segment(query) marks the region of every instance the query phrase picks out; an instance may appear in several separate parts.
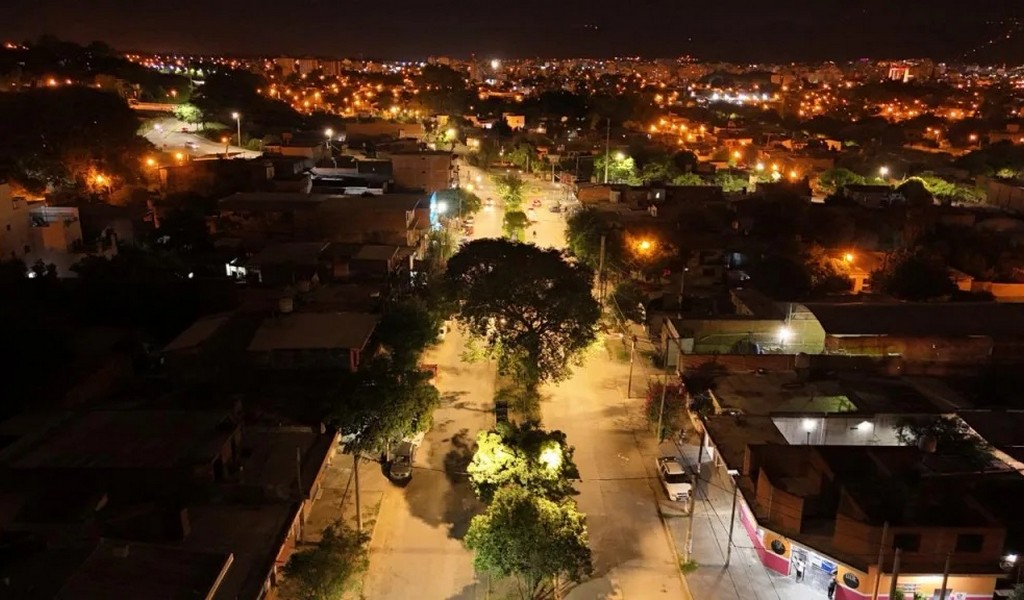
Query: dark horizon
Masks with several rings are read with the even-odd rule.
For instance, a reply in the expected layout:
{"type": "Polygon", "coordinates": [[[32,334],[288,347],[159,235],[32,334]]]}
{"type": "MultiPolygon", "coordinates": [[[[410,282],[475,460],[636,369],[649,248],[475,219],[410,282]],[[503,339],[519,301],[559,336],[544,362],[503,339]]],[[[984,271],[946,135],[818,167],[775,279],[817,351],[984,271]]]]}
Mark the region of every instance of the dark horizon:
{"type": "Polygon", "coordinates": [[[483,11],[480,4],[457,0],[445,12],[407,0],[394,0],[386,12],[366,10],[367,5],[308,0],[287,4],[262,0],[222,0],[215,5],[197,0],[135,0],[126,11],[123,0],[94,0],[86,10],[68,0],[9,0],[8,17],[0,25],[0,37],[17,43],[46,34],[81,43],[99,40],[121,50],[213,55],[374,57],[384,60],[421,60],[430,56],[524,58],[605,58],[633,56],[669,58],[690,55],[702,60],[750,63],[771,63],[929,57],[936,60],[993,63],[1024,63],[1024,4],[1000,0],[975,0],[965,12],[961,0],[931,0],[925,9],[915,0],[819,0],[777,0],[771,7],[748,1],[687,7],[671,0],[644,0],[629,7],[606,0],[552,3],[526,0],[503,11],[483,11]]]}

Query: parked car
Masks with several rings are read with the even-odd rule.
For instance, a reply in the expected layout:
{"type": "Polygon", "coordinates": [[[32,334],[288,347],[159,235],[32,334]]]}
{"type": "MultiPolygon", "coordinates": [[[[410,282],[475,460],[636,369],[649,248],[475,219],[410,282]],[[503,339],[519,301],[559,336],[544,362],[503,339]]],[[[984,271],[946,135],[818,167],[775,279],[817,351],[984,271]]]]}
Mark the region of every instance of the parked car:
{"type": "Polygon", "coordinates": [[[193,150],[198,149],[198,143],[192,140],[184,142],[184,146],[189,149],[193,150]]]}
{"type": "Polygon", "coordinates": [[[495,418],[496,422],[508,422],[509,409],[508,400],[501,398],[495,399],[495,418]]]}
{"type": "Polygon", "coordinates": [[[692,491],[692,478],[675,456],[664,456],[657,459],[657,465],[660,479],[669,499],[675,502],[687,502],[692,491]]]}
{"type": "Polygon", "coordinates": [[[557,204],[553,204],[550,208],[550,212],[555,213],[561,213],[562,211],[561,205],[556,203],[557,204]]]}
{"type": "Polygon", "coordinates": [[[412,464],[417,446],[412,441],[403,441],[396,450],[389,466],[388,474],[391,479],[397,481],[403,481],[411,478],[413,469],[412,464]]]}
{"type": "Polygon", "coordinates": [[[535,199],[531,202],[531,206],[535,208],[540,208],[542,205],[542,201],[539,199],[535,199]]]}

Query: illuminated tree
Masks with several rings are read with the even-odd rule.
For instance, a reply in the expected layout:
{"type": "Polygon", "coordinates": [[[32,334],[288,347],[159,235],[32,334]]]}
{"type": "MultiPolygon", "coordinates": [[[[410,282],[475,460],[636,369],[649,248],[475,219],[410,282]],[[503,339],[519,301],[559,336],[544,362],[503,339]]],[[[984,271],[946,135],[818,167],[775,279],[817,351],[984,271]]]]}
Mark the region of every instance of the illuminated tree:
{"type": "Polygon", "coordinates": [[[506,237],[515,241],[524,241],[525,235],[525,230],[529,223],[527,215],[521,211],[505,212],[503,223],[503,231],[506,237]]]}
{"type": "Polygon", "coordinates": [[[521,177],[515,173],[503,173],[492,178],[500,196],[504,202],[506,211],[517,211],[521,210],[524,199],[525,191],[525,183],[521,177]]]}
{"type": "Polygon", "coordinates": [[[465,539],[467,547],[475,552],[474,565],[477,570],[505,577],[513,577],[518,581],[520,598],[534,600],[557,596],[569,582],[581,582],[593,574],[592,554],[588,546],[588,535],[585,517],[571,500],[556,502],[535,495],[521,487],[509,486],[498,490],[486,512],[473,518],[465,539]]]}
{"type": "Polygon", "coordinates": [[[470,482],[479,498],[485,502],[490,502],[497,490],[507,485],[514,484],[536,495],[555,501],[559,501],[577,493],[570,480],[579,479],[579,472],[573,460],[574,447],[567,445],[566,436],[562,431],[547,431],[540,429],[536,423],[530,421],[518,425],[501,422],[491,431],[481,431],[477,437],[477,449],[467,469],[470,482]]]}
{"type": "Polygon", "coordinates": [[[608,183],[623,183],[631,185],[638,185],[642,183],[634,159],[619,152],[614,152],[610,155],[604,154],[597,156],[594,162],[594,177],[598,183],[604,183],[604,172],[606,162],[608,166],[608,183]]]}
{"type": "Polygon", "coordinates": [[[204,121],[204,114],[202,110],[194,104],[188,103],[184,103],[174,106],[174,116],[179,120],[191,125],[201,125],[204,121]]]}

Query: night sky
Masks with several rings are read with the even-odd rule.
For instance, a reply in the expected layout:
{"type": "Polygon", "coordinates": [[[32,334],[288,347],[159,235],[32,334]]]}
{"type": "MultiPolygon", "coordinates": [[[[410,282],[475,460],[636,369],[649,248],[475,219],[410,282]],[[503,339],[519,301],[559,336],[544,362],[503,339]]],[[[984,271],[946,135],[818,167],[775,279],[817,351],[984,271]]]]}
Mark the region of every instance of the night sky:
{"type": "Polygon", "coordinates": [[[975,60],[1024,62],[1024,30],[1011,21],[1024,22],[1024,0],[774,0],[725,2],[714,0],[522,0],[495,2],[484,0],[393,0],[381,2],[325,0],[3,0],[0,21],[0,37],[21,41],[46,33],[79,42],[103,40],[120,49],[261,55],[278,54],[420,59],[430,55],[522,57],[623,56],[669,57],[689,54],[702,59],[762,62],[801,60],[930,56],[951,61],[973,50],[975,60]]]}

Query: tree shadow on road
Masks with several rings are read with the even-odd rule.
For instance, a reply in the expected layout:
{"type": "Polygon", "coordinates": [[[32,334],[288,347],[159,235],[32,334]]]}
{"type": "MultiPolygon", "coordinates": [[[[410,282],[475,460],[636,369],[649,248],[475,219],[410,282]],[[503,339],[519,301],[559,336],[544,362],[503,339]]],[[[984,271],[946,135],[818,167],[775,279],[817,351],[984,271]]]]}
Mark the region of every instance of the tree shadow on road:
{"type": "Polygon", "coordinates": [[[417,475],[421,480],[422,486],[408,488],[406,497],[412,515],[433,526],[447,525],[448,529],[448,537],[455,539],[462,539],[467,531],[472,517],[481,512],[483,507],[476,497],[469,483],[466,470],[475,450],[475,441],[467,429],[462,429],[450,438],[451,448],[444,457],[442,472],[423,473],[417,475]],[[428,477],[432,479],[427,483],[423,483],[428,477]]]}

